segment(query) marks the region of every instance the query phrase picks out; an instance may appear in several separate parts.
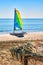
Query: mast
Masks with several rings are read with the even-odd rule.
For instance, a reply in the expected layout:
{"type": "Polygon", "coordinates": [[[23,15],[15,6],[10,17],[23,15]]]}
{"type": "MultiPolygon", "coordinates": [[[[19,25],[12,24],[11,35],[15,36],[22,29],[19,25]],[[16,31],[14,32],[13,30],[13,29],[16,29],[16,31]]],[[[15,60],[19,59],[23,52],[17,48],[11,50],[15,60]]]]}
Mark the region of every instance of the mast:
{"type": "Polygon", "coordinates": [[[14,10],[14,30],[15,32],[15,27],[16,15],[16,7],[14,10]]]}

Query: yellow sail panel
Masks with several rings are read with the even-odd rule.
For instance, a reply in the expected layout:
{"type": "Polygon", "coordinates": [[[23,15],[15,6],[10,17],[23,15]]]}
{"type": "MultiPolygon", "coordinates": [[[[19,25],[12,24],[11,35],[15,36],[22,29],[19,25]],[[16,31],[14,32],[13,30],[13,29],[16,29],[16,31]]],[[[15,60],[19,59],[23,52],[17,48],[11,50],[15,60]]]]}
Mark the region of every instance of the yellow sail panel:
{"type": "Polygon", "coordinates": [[[18,18],[21,18],[20,14],[18,10],[16,10],[16,12],[18,16],[18,18]]]}

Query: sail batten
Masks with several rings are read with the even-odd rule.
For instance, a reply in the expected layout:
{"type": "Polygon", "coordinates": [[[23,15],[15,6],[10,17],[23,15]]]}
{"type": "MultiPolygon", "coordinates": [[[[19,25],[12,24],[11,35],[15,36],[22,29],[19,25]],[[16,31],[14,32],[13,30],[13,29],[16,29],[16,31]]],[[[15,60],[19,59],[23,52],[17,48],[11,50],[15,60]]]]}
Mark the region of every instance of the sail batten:
{"type": "Polygon", "coordinates": [[[15,9],[14,20],[14,30],[18,29],[22,30],[22,21],[19,11],[15,9]]]}

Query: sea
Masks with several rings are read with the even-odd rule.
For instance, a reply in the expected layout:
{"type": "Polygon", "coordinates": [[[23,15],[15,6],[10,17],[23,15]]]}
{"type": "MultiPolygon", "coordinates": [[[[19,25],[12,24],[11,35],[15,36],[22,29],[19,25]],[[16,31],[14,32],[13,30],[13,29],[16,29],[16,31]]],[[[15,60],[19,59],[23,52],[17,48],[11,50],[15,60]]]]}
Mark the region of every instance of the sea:
{"type": "MultiPolygon", "coordinates": [[[[22,21],[22,30],[16,30],[16,32],[21,32],[19,31],[26,32],[36,32],[43,31],[43,18],[23,18],[22,21]]],[[[15,32],[14,29],[14,19],[2,18],[0,20],[0,33],[11,33],[15,32]]]]}

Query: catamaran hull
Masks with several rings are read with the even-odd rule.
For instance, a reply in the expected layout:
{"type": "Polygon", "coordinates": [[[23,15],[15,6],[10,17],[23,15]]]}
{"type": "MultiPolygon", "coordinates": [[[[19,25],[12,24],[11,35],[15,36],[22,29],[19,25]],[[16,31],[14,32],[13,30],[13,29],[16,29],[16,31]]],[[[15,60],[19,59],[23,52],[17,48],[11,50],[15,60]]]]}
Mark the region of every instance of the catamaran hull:
{"type": "Polygon", "coordinates": [[[20,33],[11,33],[9,34],[14,35],[18,37],[24,37],[24,34],[26,34],[26,32],[22,32],[20,33]]]}

